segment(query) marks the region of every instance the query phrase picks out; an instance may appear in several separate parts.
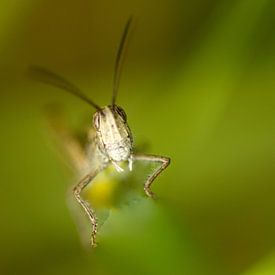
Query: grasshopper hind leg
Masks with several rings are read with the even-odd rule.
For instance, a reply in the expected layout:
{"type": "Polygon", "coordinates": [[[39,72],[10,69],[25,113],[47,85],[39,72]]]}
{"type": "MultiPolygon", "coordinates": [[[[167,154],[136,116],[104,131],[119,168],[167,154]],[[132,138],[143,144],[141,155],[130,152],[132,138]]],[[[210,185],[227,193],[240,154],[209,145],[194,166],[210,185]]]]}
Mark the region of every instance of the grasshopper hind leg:
{"type": "Polygon", "coordinates": [[[88,166],[87,159],[85,153],[84,142],[80,138],[76,131],[72,129],[69,124],[65,113],[62,107],[58,104],[49,104],[44,108],[46,127],[47,125],[48,134],[55,145],[54,150],[65,163],[77,173],[80,174],[88,166]]]}

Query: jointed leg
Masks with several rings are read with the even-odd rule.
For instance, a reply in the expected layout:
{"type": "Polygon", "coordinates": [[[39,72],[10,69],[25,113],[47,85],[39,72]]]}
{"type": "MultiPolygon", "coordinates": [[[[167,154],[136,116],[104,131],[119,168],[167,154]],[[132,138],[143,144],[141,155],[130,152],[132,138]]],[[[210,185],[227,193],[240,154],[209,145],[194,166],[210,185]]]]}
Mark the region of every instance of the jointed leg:
{"type": "Polygon", "coordinates": [[[144,155],[138,154],[140,155],[134,155],[134,160],[141,160],[153,162],[157,162],[161,163],[161,166],[158,168],[149,176],[144,185],[144,190],[147,196],[148,196],[152,198],[156,195],[151,191],[151,186],[156,177],[164,170],[165,170],[170,163],[170,158],[161,156],[151,155],[144,155]]]}
{"type": "Polygon", "coordinates": [[[80,195],[82,191],[94,178],[98,173],[100,171],[95,171],[95,172],[86,176],[74,187],[73,192],[76,199],[81,206],[82,206],[86,213],[88,217],[91,222],[92,226],[92,230],[91,243],[92,247],[95,247],[96,245],[97,224],[97,219],[94,210],[90,207],[88,203],[82,199],[80,195]]]}

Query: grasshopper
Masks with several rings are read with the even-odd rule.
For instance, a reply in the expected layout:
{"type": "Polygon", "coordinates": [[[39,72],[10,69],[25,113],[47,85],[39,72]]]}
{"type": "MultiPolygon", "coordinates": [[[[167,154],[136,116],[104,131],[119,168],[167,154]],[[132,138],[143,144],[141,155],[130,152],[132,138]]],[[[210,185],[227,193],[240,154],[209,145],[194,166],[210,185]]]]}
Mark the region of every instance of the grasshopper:
{"type": "Polygon", "coordinates": [[[85,151],[78,150],[78,154],[77,158],[83,160],[78,162],[79,169],[86,170],[85,174],[73,189],[73,195],[85,212],[92,225],[91,244],[92,248],[96,246],[96,238],[98,227],[97,218],[94,209],[81,197],[81,193],[89,183],[91,183],[96,176],[111,164],[114,166],[117,172],[121,173],[125,170],[121,166],[121,162],[128,162],[128,168],[132,172],[134,161],[142,161],[155,162],[161,164],[148,177],[144,185],[144,191],[148,197],[154,198],[154,194],[151,190],[151,186],[156,177],[170,164],[170,158],[156,155],[140,154],[135,154],[133,148],[133,139],[132,134],[127,122],[127,117],[125,112],[116,102],[121,71],[122,59],[132,20],[130,17],[125,26],[119,45],[117,52],[114,71],[112,100],[110,105],[101,107],[88,98],[80,89],[64,78],[40,66],[32,66],[30,69],[31,76],[37,80],[60,88],[72,94],[81,99],[96,109],[96,111],[93,116],[93,126],[88,132],[89,139],[85,151]]]}

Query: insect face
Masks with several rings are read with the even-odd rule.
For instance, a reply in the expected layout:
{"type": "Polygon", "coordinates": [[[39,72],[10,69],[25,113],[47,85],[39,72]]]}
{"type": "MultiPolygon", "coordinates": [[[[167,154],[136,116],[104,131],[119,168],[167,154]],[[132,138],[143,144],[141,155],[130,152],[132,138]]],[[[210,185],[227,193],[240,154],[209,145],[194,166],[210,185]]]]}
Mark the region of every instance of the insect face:
{"type": "Polygon", "coordinates": [[[131,156],[133,144],[131,131],[127,123],[127,119],[124,110],[120,107],[116,105],[110,105],[103,108],[95,113],[93,118],[93,122],[97,135],[99,145],[102,151],[110,160],[110,161],[117,162],[128,160],[131,156]]]}

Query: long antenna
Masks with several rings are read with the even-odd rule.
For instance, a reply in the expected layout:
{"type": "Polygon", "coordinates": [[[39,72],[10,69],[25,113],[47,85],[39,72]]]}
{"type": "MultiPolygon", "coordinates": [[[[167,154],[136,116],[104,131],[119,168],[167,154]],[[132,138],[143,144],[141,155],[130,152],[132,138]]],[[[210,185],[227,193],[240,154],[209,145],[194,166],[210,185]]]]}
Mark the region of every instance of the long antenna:
{"type": "Polygon", "coordinates": [[[39,66],[31,66],[29,69],[29,75],[34,79],[43,83],[52,85],[53,86],[57,87],[66,91],[85,101],[86,102],[91,105],[98,110],[100,110],[100,107],[91,100],[84,94],[83,94],[81,90],[64,78],[50,71],[49,70],[39,66]]]}
{"type": "Polygon", "coordinates": [[[126,43],[128,36],[130,27],[132,20],[132,15],[127,21],[127,22],[125,26],[124,31],[121,38],[117,53],[116,58],[114,71],[113,86],[112,105],[114,105],[115,104],[118,91],[120,78],[122,65],[123,61],[123,54],[125,53],[125,49],[126,43]]]}

